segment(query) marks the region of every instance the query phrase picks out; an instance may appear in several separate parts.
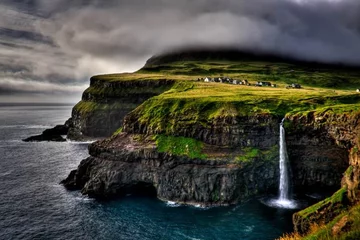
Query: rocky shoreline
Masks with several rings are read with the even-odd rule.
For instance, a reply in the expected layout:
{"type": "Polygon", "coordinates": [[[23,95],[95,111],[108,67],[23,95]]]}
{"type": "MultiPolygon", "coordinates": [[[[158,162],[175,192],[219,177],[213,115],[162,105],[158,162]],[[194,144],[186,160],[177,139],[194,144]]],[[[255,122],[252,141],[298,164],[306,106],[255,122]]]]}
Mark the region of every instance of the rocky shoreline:
{"type": "Polygon", "coordinates": [[[236,204],[260,193],[276,188],[278,172],[276,162],[257,159],[253,162],[240,165],[232,163],[228,160],[206,159],[190,159],[186,157],[176,156],[166,153],[159,153],[156,149],[154,142],[149,140],[139,141],[136,136],[126,133],[122,133],[110,139],[94,143],[89,146],[90,157],[82,161],[78,169],[72,172],[67,179],[62,182],[68,189],[79,189],[84,194],[98,198],[109,198],[123,196],[127,194],[147,193],[163,200],[206,206],[214,206],[236,204]]]}

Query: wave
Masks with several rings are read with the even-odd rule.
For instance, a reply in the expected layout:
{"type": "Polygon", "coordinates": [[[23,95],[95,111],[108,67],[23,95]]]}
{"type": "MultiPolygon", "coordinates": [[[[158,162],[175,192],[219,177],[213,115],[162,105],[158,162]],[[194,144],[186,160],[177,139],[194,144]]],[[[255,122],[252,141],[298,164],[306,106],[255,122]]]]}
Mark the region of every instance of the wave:
{"type": "Polygon", "coordinates": [[[67,138],[66,137],[66,142],[72,144],[90,144],[95,142],[97,140],[82,141],[74,141],[67,138]]]}
{"type": "Polygon", "coordinates": [[[23,143],[23,141],[18,139],[14,140],[0,140],[0,143],[23,143]]]}
{"type": "Polygon", "coordinates": [[[212,206],[208,206],[199,204],[186,203],[182,203],[171,201],[165,201],[166,206],[169,207],[179,207],[184,206],[191,207],[203,210],[207,210],[211,208],[212,208],[212,206]]]}
{"type": "Polygon", "coordinates": [[[252,225],[250,226],[245,226],[244,231],[249,233],[252,232],[255,227],[256,226],[252,225]]]}
{"type": "Polygon", "coordinates": [[[4,177],[9,175],[14,171],[12,170],[6,172],[0,173],[0,177],[4,177]]]}
{"type": "Polygon", "coordinates": [[[199,204],[194,204],[196,205],[190,205],[193,207],[198,209],[207,210],[213,207],[211,206],[207,206],[199,204]]]}
{"type": "Polygon", "coordinates": [[[201,239],[192,237],[185,234],[181,232],[176,232],[177,234],[187,239],[192,240],[203,240],[201,239]]]}
{"type": "Polygon", "coordinates": [[[86,196],[81,196],[79,197],[75,197],[76,202],[77,201],[86,202],[91,202],[95,201],[95,200],[86,196]]]}
{"type": "Polygon", "coordinates": [[[166,204],[168,207],[180,207],[181,205],[181,204],[171,201],[167,201],[166,204]]]}
{"type": "Polygon", "coordinates": [[[44,125],[2,125],[1,127],[0,125],[0,129],[15,129],[13,128],[20,129],[43,129],[52,128],[52,126],[44,125]]]}

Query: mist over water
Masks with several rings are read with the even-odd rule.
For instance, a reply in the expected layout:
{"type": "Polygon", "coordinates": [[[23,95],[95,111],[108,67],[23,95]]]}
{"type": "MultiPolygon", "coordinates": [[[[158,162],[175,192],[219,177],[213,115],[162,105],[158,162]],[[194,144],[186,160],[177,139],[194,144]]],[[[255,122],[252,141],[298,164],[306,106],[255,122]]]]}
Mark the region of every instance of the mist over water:
{"type": "Polygon", "coordinates": [[[118,200],[103,202],[93,200],[83,196],[78,191],[72,192],[67,191],[58,183],[67,176],[70,171],[76,168],[80,161],[88,156],[87,149],[88,144],[71,142],[59,143],[23,143],[20,139],[39,133],[47,127],[62,123],[70,116],[71,106],[35,106],[0,106],[0,230],[0,239],[135,239],[173,239],[177,240],[188,239],[273,239],[280,236],[283,232],[292,230],[291,217],[292,212],[287,210],[270,208],[260,203],[257,199],[253,199],[246,203],[232,207],[224,207],[205,209],[184,206],[163,202],[156,199],[128,197],[118,200]]]}

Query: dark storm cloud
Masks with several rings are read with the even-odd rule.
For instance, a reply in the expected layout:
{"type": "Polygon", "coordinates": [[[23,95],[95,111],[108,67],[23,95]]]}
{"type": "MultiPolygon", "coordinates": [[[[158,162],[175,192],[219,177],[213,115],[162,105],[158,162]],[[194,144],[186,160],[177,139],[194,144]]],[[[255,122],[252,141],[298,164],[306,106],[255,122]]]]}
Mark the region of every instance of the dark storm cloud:
{"type": "Polygon", "coordinates": [[[120,0],[116,1],[84,0],[20,0],[16,1],[4,0],[0,4],[0,66],[9,66],[8,70],[0,67],[0,88],[28,91],[73,91],[74,87],[65,87],[71,84],[80,92],[88,83],[89,76],[100,73],[132,71],[142,66],[147,58],[154,54],[176,48],[183,48],[187,46],[229,47],[277,53],[301,59],[360,65],[360,1],[354,0],[212,0],[120,0]]]}

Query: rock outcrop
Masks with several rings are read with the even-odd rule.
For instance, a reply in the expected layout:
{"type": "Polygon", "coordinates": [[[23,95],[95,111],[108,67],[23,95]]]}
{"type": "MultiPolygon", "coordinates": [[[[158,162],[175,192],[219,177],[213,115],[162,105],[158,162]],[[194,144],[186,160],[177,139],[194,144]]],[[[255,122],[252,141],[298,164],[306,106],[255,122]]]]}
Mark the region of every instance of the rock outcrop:
{"type": "Polygon", "coordinates": [[[71,124],[71,119],[70,119],[63,125],[58,125],[53,128],[49,129],[46,129],[42,134],[34,136],[29,137],[25,139],[23,139],[23,141],[27,142],[31,142],[50,141],[60,142],[64,142],[67,140],[62,136],[66,136],[68,132],[70,124],[71,124]]]}
{"type": "MultiPolygon", "coordinates": [[[[343,175],[337,178],[338,183],[341,183],[341,189],[331,197],[298,213],[294,214],[293,218],[295,230],[300,233],[307,233],[312,224],[327,224],[340,214],[358,203],[360,199],[360,176],[359,155],[357,149],[359,148],[360,120],[360,115],[358,112],[342,113],[334,113],[331,109],[321,113],[311,112],[305,115],[296,115],[289,118],[293,124],[292,128],[294,137],[302,132],[316,132],[320,137],[318,143],[313,145],[319,149],[315,150],[321,153],[324,160],[330,166],[327,171],[331,173],[339,168],[342,169],[343,175]],[[333,160],[341,156],[346,154],[347,164],[336,165],[330,164],[333,160]],[[328,143],[333,143],[336,147],[325,146],[328,143]]],[[[305,137],[308,134],[302,134],[301,139],[305,137]]],[[[337,180],[330,177],[330,181],[337,180]]]]}
{"type": "Polygon", "coordinates": [[[96,77],[92,77],[90,81],[90,87],[83,93],[82,100],[72,109],[71,125],[68,134],[68,138],[74,140],[78,140],[90,138],[110,137],[116,130],[122,126],[123,120],[126,114],[130,112],[146,100],[154,96],[156,96],[170,89],[174,82],[173,80],[164,79],[154,80],[111,81],[100,79],[96,77]]]}
{"type": "MultiPolygon", "coordinates": [[[[280,118],[270,114],[266,115],[262,114],[249,117],[231,117],[210,119],[206,124],[200,124],[192,121],[184,122],[177,118],[177,114],[173,115],[175,119],[165,118],[169,122],[177,122],[172,127],[173,132],[167,131],[155,124],[141,122],[140,112],[136,109],[125,117],[123,128],[124,132],[107,140],[94,143],[89,148],[90,157],[82,162],[77,170],[73,171],[63,183],[68,189],[81,189],[82,193],[94,197],[108,197],[121,196],[132,192],[143,191],[149,192],[164,200],[207,205],[223,205],[237,203],[256,195],[271,190],[275,193],[278,185],[278,156],[276,155],[270,160],[263,156],[247,161],[239,163],[228,157],[228,153],[237,149],[252,148],[266,150],[278,144],[280,118]],[[215,156],[224,156],[220,158],[210,156],[206,159],[196,159],[159,152],[151,136],[164,133],[200,140],[211,149],[217,149],[215,156]],[[146,141],[139,140],[146,138],[146,141]]],[[[318,129],[308,127],[303,135],[294,128],[289,128],[288,143],[295,190],[299,191],[306,187],[326,187],[335,190],[340,187],[340,179],[347,166],[347,149],[342,145],[337,145],[336,140],[329,135],[325,139],[318,129]],[[320,149],[326,154],[320,155],[316,152],[320,149]]],[[[290,123],[298,125],[298,119],[289,118],[290,123]]]]}
{"type": "Polygon", "coordinates": [[[89,148],[90,157],[82,161],[77,170],[73,171],[65,181],[61,182],[69,189],[81,189],[83,194],[98,198],[107,198],[121,196],[128,194],[146,193],[156,196],[161,199],[189,204],[200,204],[205,206],[214,205],[225,205],[234,204],[266,191],[273,189],[277,186],[278,170],[276,159],[258,159],[240,164],[235,164],[226,159],[219,160],[215,159],[193,159],[183,156],[176,156],[166,153],[159,153],[153,140],[138,140],[139,135],[123,133],[110,139],[93,143],[89,148]]]}

